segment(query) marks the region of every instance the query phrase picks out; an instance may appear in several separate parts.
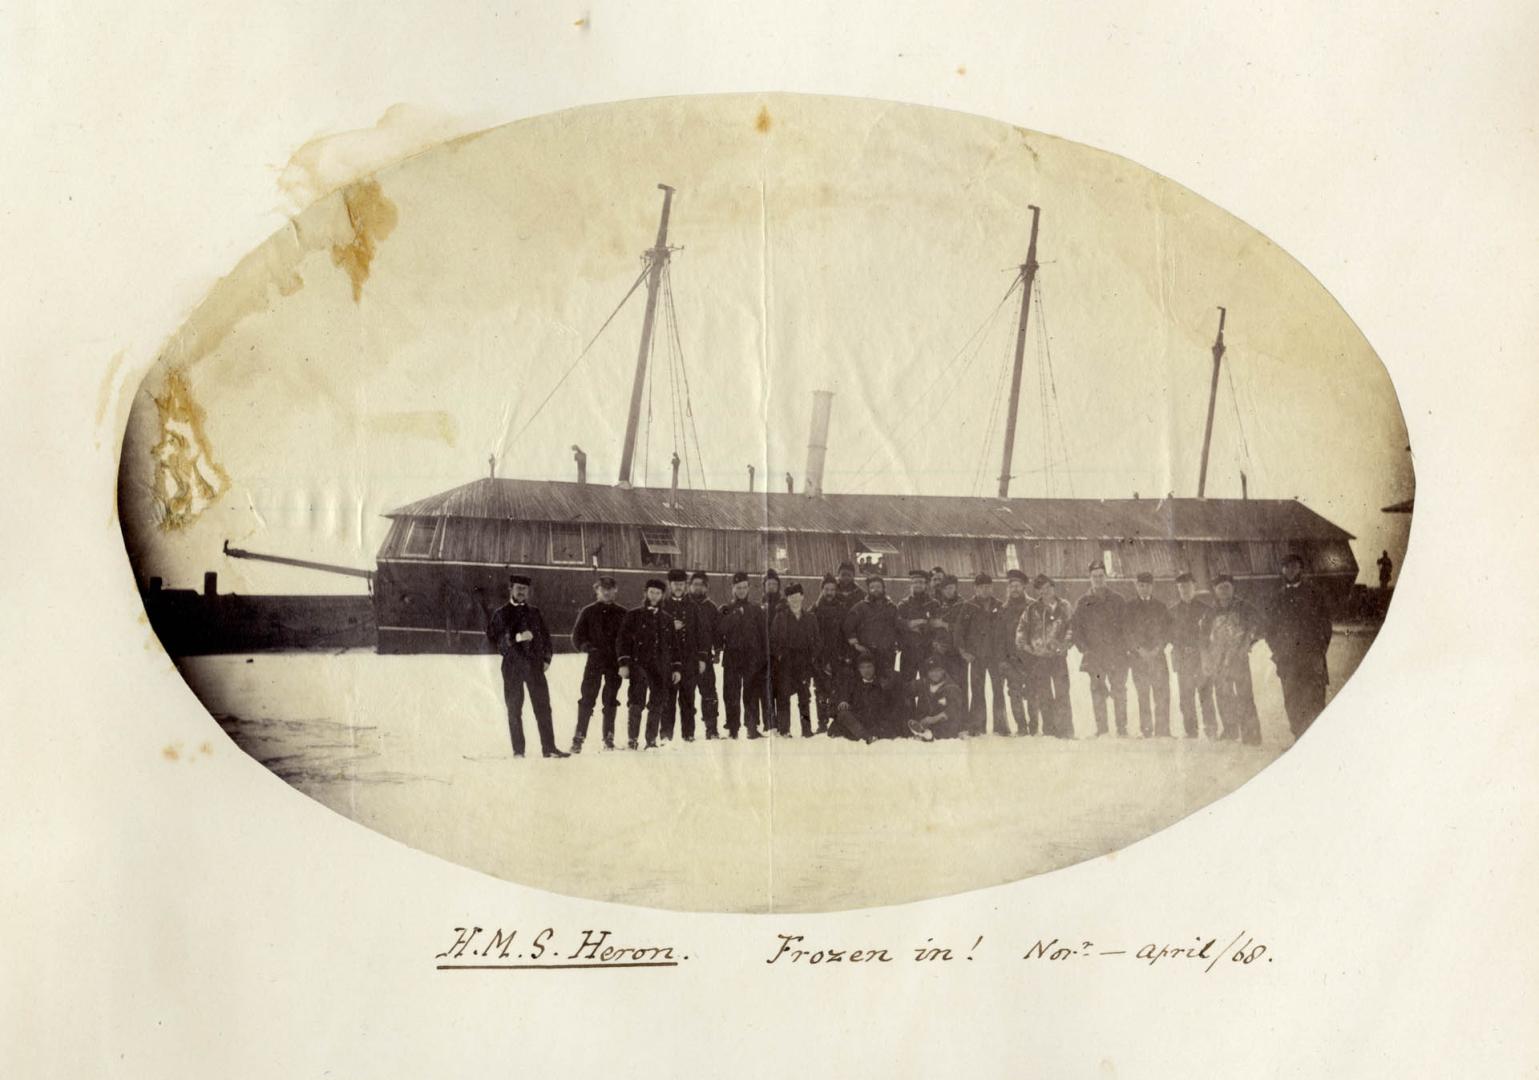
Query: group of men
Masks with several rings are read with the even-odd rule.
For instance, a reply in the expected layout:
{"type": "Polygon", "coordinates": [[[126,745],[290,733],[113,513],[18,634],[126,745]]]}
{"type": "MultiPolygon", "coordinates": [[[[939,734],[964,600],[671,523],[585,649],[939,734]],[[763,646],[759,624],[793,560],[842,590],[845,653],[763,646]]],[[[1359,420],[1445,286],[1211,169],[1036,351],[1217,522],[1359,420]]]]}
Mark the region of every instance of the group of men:
{"type": "MultiPolygon", "coordinates": [[[[708,574],[675,569],[646,583],[642,603],[629,610],[618,604],[615,578],[596,577],[593,602],[582,609],[571,632],[572,648],[586,654],[571,753],[581,753],[594,712],[600,709],[602,746],[614,750],[621,684],[628,683],[626,747],[636,749],[696,738],[697,707],[706,740],[791,736],[794,698],[802,737],[820,734],[866,742],[892,738],[955,738],[994,735],[1074,737],[1067,654],[1075,648],[1088,679],[1097,735],[1128,736],[1128,682],[1133,684],[1142,736],[1171,737],[1171,665],[1186,737],[1261,742],[1248,657],[1255,642],[1265,639],[1271,648],[1293,737],[1300,737],[1324,706],[1331,622],[1324,599],[1303,578],[1301,558],[1284,559],[1282,580],[1259,607],[1235,595],[1232,577],[1212,579],[1213,603],[1198,598],[1194,577],[1184,572],[1175,579],[1179,599],[1172,606],[1154,598],[1152,574],[1138,574],[1133,600],[1113,591],[1100,561],[1089,567],[1090,590],[1072,606],[1048,575],[1008,571],[1005,599],[996,597],[989,574],[975,574],[970,598],[959,598],[957,578],[939,567],[911,572],[908,596],[895,604],[880,573],[867,574],[863,589],[850,562],[822,578],[819,595],[810,604],[801,584],[783,585],[773,568],[762,575],[759,599],[751,598],[748,573],[733,574],[730,600],[720,608],[710,599],[708,574]]],[[[554,649],[542,616],[529,602],[530,579],[514,574],[508,603],[493,613],[486,636],[499,653],[514,756],[525,755],[522,710],[526,695],[533,705],[543,756],[558,758],[545,673],[554,649]]]]}

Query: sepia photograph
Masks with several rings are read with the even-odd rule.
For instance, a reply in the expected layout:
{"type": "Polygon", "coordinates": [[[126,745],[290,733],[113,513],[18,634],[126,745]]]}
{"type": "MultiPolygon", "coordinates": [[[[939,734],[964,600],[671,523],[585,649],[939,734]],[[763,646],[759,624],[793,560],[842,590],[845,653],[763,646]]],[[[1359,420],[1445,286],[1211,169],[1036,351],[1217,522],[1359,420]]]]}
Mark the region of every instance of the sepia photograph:
{"type": "Polygon", "coordinates": [[[323,196],[231,269],[169,342],[133,398],[118,472],[118,519],[148,623],[220,734],[303,796],[401,843],[500,878],[574,896],[686,911],[811,913],[893,904],[1011,882],[1120,850],[1234,791],[1321,725],[1352,722],[1336,700],[1388,618],[1414,510],[1414,461],[1394,386],[1349,313],[1274,239],[1139,163],[1065,139],[958,112],[851,98],[772,94],[647,99],[567,110],[448,140],[323,196]]]}

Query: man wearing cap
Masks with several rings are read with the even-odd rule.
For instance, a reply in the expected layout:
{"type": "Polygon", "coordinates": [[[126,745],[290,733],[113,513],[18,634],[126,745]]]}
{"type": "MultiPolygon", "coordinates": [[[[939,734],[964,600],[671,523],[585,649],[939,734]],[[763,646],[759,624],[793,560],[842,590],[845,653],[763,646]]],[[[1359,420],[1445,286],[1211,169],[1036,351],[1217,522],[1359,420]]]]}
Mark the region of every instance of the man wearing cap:
{"type": "Polygon", "coordinates": [[[979,572],[973,578],[972,595],[957,608],[954,635],[960,660],[969,667],[969,695],[973,731],[978,735],[987,734],[991,702],[994,735],[1006,736],[1011,734],[1005,712],[1001,665],[1003,657],[997,649],[1001,642],[999,627],[1002,605],[992,590],[992,578],[987,573],[979,572]]]}
{"type": "Polygon", "coordinates": [[[678,636],[661,605],[667,587],[662,580],[651,579],[646,582],[643,604],[627,612],[621,626],[619,642],[619,668],[621,676],[629,679],[628,710],[628,747],[635,750],[641,733],[641,713],[646,708],[646,749],[657,748],[663,712],[671,688],[680,682],[684,658],[676,657],[672,650],[678,636]]]}
{"type": "Polygon", "coordinates": [[[1171,608],[1172,658],[1177,680],[1177,690],[1186,738],[1195,740],[1199,731],[1199,705],[1202,731],[1210,740],[1218,736],[1218,724],[1213,683],[1203,671],[1200,651],[1201,625],[1210,605],[1198,598],[1195,580],[1189,572],[1181,572],[1175,579],[1179,599],[1171,608]]]}
{"type": "Polygon", "coordinates": [[[710,658],[710,642],[704,635],[699,606],[687,597],[688,577],[684,569],[674,568],[667,572],[667,590],[660,606],[666,616],[670,634],[670,655],[678,660],[680,678],[667,686],[659,740],[665,744],[672,740],[676,727],[685,741],[693,741],[695,729],[694,687],[697,678],[703,671],[710,658]]]}
{"type": "Polygon", "coordinates": [[[492,613],[486,632],[489,642],[502,656],[501,671],[514,758],[523,758],[525,751],[522,712],[526,691],[533,707],[543,756],[547,758],[564,758],[569,755],[555,747],[549,692],[545,674],[553,654],[552,642],[540,611],[528,603],[531,580],[522,574],[509,577],[509,601],[492,613]]]}
{"type": "Polygon", "coordinates": [[[820,650],[814,664],[813,677],[814,696],[816,703],[818,732],[825,732],[833,718],[837,696],[849,675],[847,661],[849,648],[842,631],[844,619],[847,611],[838,598],[838,581],[833,574],[825,574],[822,580],[820,595],[810,611],[818,623],[820,650]]]}
{"type": "Polygon", "coordinates": [[[856,580],[856,569],[852,561],[841,561],[836,571],[836,587],[834,593],[834,598],[838,606],[847,611],[863,598],[864,592],[856,580]]]}
{"type": "Polygon", "coordinates": [[[1260,635],[1260,618],[1252,606],[1235,595],[1233,578],[1224,573],[1213,579],[1214,604],[1204,615],[1199,627],[1203,672],[1213,681],[1218,713],[1223,725],[1222,738],[1228,740],[1240,739],[1251,745],[1261,745],[1261,736],[1250,667],[1250,648],[1260,635]]]}
{"type": "Polygon", "coordinates": [[[771,653],[774,663],[776,686],[776,713],[779,736],[789,736],[791,729],[790,699],[794,695],[798,701],[802,738],[809,738],[813,734],[811,714],[810,685],[816,662],[822,651],[818,620],[809,612],[803,610],[804,598],[802,585],[793,582],[785,588],[785,602],[775,614],[770,633],[771,653]]]}
{"type": "Polygon", "coordinates": [[[1038,659],[1018,644],[1018,632],[1032,599],[1028,594],[1028,579],[1023,571],[1013,568],[1006,571],[1006,597],[996,617],[996,654],[1016,736],[1036,733],[1038,714],[1033,682],[1038,659]]]}
{"type": "Polygon", "coordinates": [[[698,692],[706,740],[718,739],[719,699],[716,678],[716,624],[719,617],[719,610],[709,597],[709,580],[706,571],[696,570],[691,574],[687,599],[696,608],[705,658],[698,664],[693,689],[698,692]]]}
{"type": "Polygon", "coordinates": [[[1029,722],[1028,733],[1035,735],[1039,719],[1042,735],[1070,739],[1074,737],[1067,658],[1075,612],[1069,601],[1058,597],[1054,580],[1045,574],[1038,574],[1033,583],[1035,594],[1018,626],[1017,647],[1028,659],[1031,681],[1028,691],[1029,722]]]}
{"type": "Polygon", "coordinates": [[[1141,735],[1145,738],[1170,736],[1170,675],[1166,650],[1171,638],[1171,616],[1165,604],[1153,597],[1154,577],[1151,572],[1140,572],[1136,578],[1134,599],[1128,602],[1125,610],[1128,641],[1128,654],[1136,700],[1141,735]]]}
{"type": "MultiPolygon", "coordinates": [[[[761,602],[767,643],[775,617],[786,604],[782,582],[777,571],[772,567],[766,570],[761,580],[761,602]]],[[[776,663],[771,649],[764,668],[763,701],[764,722],[763,727],[764,734],[778,734],[778,721],[775,709],[776,699],[776,663]]]]}
{"type": "Polygon", "coordinates": [[[931,623],[931,651],[946,661],[951,680],[961,689],[965,698],[968,693],[968,664],[962,657],[956,641],[956,632],[964,605],[958,593],[958,580],[953,574],[942,574],[939,591],[934,599],[931,623]]]}
{"type": "Polygon", "coordinates": [[[1074,611],[1069,640],[1081,653],[1080,669],[1089,676],[1097,736],[1108,735],[1107,704],[1109,698],[1113,705],[1117,736],[1127,736],[1128,647],[1125,620],[1125,601],[1107,585],[1105,565],[1098,560],[1089,567],[1090,588],[1074,611]]]}
{"type": "Polygon", "coordinates": [[[930,575],[920,568],[910,571],[910,595],[897,605],[897,614],[901,624],[901,650],[899,661],[901,675],[910,682],[917,683],[923,676],[922,665],[931,652],[932,624],[936,606],[929,593],[930,575]]]}
{"type": "Polygon", "coordinates": [[[716,627],[716,645],[722,657],[724,710],[728,738],[736,739],[745,726],[749,740],[759,738],[760,715],[763,709],[763,685],[768,645],[762,609],[749,598],[749,578],[747,573],[740,571],[733,574],[730,600],[720,611],[716,627]]]}
{"type": "Polygon", "coordinates": [[[870,743],[875,740],[895,737],[897,733],[893,727],[898,709],[893,697],[889,678],[878,677],[874,655],[868,653],[858,657],[855,663],[855,676],[844,684],[839,695],[834,717],[828,728],[829,736],[870,743]]]}
{"type": "Polygon", "coordinates": [[[968,733],[970,721],[964,693],[951,678],[945,658],[935,653],[924,662],[925,675],[921,682],[915,707],[916,716],[907,724],[912,735],[925,741],[940,738],[958,738],[968,733]]]}
{"type": "Polygon", "coordinates": [[[1303,559],[1291,552],[1282,562],[1283,581],[1273,592],[1267,606],[1265,634],[1282,688],[1285,709],[1294,739],[1300,738],[1324,708],[1328,683],[1327,650],[1333,634],[1333,627],[1326,601],[1315,588],[1303,578],[1303,559]]]}
{"type": "Polygon", "coordinates": [[[572,755],[581,752],[593,711],[602,687],[602,739],[605,750],[614,750],[614,732],[621,680],[618,668],[618,641],[625,610],[615,602],[617,587],[614,577],[601,576],[594,583],[595,600],[580,611],[571,634],[573,648],[585,656],[575,732],[571,748],[572,755]]]}
{"type": "Polygon", "coordinates": [[[896,653],[899,646],[902,625],[897,607],[886,597],[884,580],[880,574],[869,574],[867,580],[866,596],[851,608],[844,621],[843,633],[847,642],[857,656],[869,654],[874,657],[878,678],[885,677],[893,672],[896,653]]]}

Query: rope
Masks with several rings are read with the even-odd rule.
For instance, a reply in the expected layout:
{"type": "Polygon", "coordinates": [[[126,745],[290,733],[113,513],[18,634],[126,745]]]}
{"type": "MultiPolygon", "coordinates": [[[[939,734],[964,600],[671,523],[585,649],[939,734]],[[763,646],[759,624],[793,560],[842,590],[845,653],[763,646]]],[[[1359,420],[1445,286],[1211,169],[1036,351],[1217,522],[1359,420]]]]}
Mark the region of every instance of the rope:
{"type": "Polygon", "coordinates": [[[1043,347],[1045,357],[1048,383],[1052,399],[1052,413],[1053,423],[1057,430],[1059,445],[1062,455],[1063,469],[1070,497],[1074,496],[1073,476],[1062,417],[1062,410],[1059,402],[1055,375],[1050,346],[1051,336],[1047,329],[1041,282],[1037,279],[1035,293],[1039,316],[1038,324],[1042,335],[1043,347]]]}
{"type": "Polygon", "coordinates": [[[989,417],[986,426],[982,447],[970,490],[975,496],[979,493],[988,462],[997,421],[1002,411],[1001,407],[1005,391],[1006,378],[1013,366],[1014,341],[1008,343],[1008,347],[996,379],[989,417]]]}

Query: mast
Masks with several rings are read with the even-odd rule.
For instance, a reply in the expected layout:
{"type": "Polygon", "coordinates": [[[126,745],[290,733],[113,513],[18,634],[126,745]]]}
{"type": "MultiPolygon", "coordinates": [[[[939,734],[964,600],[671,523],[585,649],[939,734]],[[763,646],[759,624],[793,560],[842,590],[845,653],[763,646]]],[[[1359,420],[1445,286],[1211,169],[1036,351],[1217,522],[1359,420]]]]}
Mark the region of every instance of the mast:
{"type": "Polygon", "coordinates": [[[655,246],[643,254],[649,261],[646,305],[619,471],[618,484],[623,487],[630,487],[635,446],[648,359],[651,349],[658,294],[663,270],[668,261],[667,231],[674,188],[659,182],[658,187],[665,194],[655,246]]]}
{"type": "Polygon", "coordinates": [[[1020,267],[1023,291],[1017,334],[1008,410],[1006,414],[1006,426],[998,494],[1001,499],[1008,498],[1013,454],[1031,295],[1038,265],[1036,255],[1040,209],[1034,205],[1028,207],[1033,213],[1027,259],[1020,267]]]}
{"type": "Polygon", "coordinates": [[[1198,498],[1205,498],[1205,485],[1209,459],[1210,446],[1215,414],[1216,398],[1219,382],[1221,362],[1225,352],[1225,346],[1223,334],[1226,317],[1226,308],[1219,306],[1220,318],[1216,339],[1212,347],[1213,361],[1213,368],[1205,430],[1202,449],[1199,482],[1197,493],[1198,498]]]}

